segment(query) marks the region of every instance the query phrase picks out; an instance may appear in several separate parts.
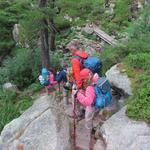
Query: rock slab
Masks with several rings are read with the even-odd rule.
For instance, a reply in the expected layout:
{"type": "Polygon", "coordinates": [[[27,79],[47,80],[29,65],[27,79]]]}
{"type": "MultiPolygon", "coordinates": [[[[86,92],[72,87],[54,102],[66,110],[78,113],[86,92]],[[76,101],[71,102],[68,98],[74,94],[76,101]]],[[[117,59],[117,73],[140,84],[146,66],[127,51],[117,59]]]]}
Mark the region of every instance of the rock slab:
{"type": "Polygon", "coordinates": [[[123,107],[119,112],[115,114],[109,119],[104,123],[100,129],[100,131],[106,143],[106,150],[149,150],[150,146],[150,128],[145,122],[139,121],[134,121],[128,118],[125,113],[126,109],[126,107],[123,107]]]}
{"type": "Polygon", "coordinates": [[[109,80],[111,84],[119,89],[123,90],[125,94],[130,95],[132,95],[131,82],[129,78],[125,72],[125,68],[124,70],[123,65],[124,64],[121,63],[117,64],[113,66],[106,72],[106,76],[108,80],[109,80]]]}
{"type": "Polygon", "coordinates": [[[35,102],[31,108],[30,108],[22,114],[19,118],[15,119],[4,127],[3,131],[1,132],[0,141],[0,150],[68,150],[70,149],[69,134],[69,125],[65,116],[61,115],[58,121],[56,115],[52,112],[51,107],[51,97],[46,95],[44,96],[43,96],[37,100],[35,102]],[[59,120],[63,120],[63,122],[59,123],[59,120]],[[65,138],[61,138],[65,136],[65,138]]]}

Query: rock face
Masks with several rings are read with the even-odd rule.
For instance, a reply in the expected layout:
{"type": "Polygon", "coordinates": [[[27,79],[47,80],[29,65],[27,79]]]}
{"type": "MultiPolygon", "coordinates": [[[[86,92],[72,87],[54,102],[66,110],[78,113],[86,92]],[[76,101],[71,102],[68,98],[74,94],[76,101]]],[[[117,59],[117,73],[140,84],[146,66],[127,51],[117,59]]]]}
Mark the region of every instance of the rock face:
{"type": "Polygon", "coordinates": [[[105,148],[104,144],[101,140],[97,140],[97,141],[94,147],[94,150],[105,150],[105,148]]]}
{"type": "Polygon", "coordinates": [[[20,39],[19,35],[20,31],[20,24],[16,24],[15,23],[14,28],[12,32],[13,34],[13,38],[17,44],[20,44],[20,39]]]}
{"type": "Polygon", "coordinates": [[[16,42],[16,44],[21,46],[25,48],[29,48],[29,46],[26,39],[24,39],[20,36],[21,28],[20,24],[15,24],[12,32],[14,41],[16,42]]]}
{"type": "Polygon", "coordinates": [[[33,106],[23,113],[19,118],[15,119],[7,125],[6,125],[1,133],[0,142],[0,150],[7,150],[5,149],[12,150],[68,150],[70,149],[69,136],[69,126],[67,118],[63,115],[62,114],[58,116],[58,110],[56,111],[57,113],[52,113],[51,108],[51,102],[52,100],[50,96],[43,96],[35,102],[33,106]]]}
{"type": "Polygon", "coordinates": [[[114,115],[104,123],[100,129],[100,131],[106,143],[106,150],[149,150],[150,146],[150,129],[146,123],[144,122],[134,121],[128,118],[125,114],[126,106],[119,111],[119,112],[114,115]]]}
{"type": "Polygon", "coordinates": [[[110,68],[111,69],[107,71],[106,74],[107,79],[109,80],[112,85],[113,86],[117,88],[122,90],[125,94],[130,95],[132,95],[131,84],[130,80],[125,72],[125,69],[123,69],[123,64],[121,63],[119,64],[117,64],[110,68]]]}

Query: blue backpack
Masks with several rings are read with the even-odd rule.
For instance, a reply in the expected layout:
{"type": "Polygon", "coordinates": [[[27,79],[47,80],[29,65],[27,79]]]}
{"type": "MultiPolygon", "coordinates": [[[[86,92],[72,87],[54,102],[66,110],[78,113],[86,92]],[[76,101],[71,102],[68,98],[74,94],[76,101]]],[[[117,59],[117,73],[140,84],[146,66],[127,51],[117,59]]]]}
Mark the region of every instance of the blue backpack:
{"type": "Polygon", "coordinates": [[[50,84],[48,79],[49,75],[49,72],[47,68],[42,68],[41,75],[40,74],[39,78],[41,85],[46,86],[48,86],[50,84]]]}
{"type": "Polygon", "coordinates": [[[83,65],[84,67],[89,69],[94,73],[98,73],[99,74],[101,70],[102,66],[102,63],[100,59],[96,57],[90,57],[92,56],[89,57],[83,61],[83,65]]]}
{"type": "Polygon", "coordinates": [[[89,57],[85,59],[80,57],[81,56],[76,56],[74,57],[80,59],[80,62],[83,64],[84,68],[88,68],[89,69],[94,73],[98,73],[99,74],[101,70],[102,66],[102,63],[100,59],[96,57],[92,56],[89,56],[89,57]]]}
{"type": "Polygon", "coordinates": [[[106,107],[111,104],[112,98],[111,90],[111,86],[109,82],[105,77],[101,77],[97,82],[95,86],[96,99],[95,104],[94,103],[95,108],[102,108],[106,107]]]}

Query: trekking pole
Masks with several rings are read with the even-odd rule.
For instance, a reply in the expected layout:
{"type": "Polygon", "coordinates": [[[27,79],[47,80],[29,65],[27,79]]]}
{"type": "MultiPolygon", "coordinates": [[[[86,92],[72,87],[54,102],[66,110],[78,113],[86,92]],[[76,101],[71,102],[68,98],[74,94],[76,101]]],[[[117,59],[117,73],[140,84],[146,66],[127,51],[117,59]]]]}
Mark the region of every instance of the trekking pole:
{"type": "Polygon", "coordinates": [[[74,148],[76,148],[76,95],[73,95],[74,107],[74,132],[73,130],[74,138],[74,148]]]}
{"type": "Polygon", "coordinates": [[[59,93],[59,99],[61,102],[60,90],[60,83],[58,83],[59,93]]]}

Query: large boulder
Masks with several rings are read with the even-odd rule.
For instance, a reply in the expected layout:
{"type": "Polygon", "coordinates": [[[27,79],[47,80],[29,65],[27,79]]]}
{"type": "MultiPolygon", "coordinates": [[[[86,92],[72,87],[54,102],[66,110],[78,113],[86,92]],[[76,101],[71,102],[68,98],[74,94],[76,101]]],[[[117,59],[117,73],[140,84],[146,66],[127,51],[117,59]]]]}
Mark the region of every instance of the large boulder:
{"type": "Polygon", "coordinates": [[[149,150],[150,146],[150,128],[145,122],[139,121],[134,121],[128,118],[125,113],[126,109],[126,107],[123,107],[119,112],[115,114],[104,123],[100,129],[101,134],[105,141],[106,145],[106,150],[149,150]]]}
{"type": "Polygon", "coordinates": [[[15,119],[7,125],[6,125],[1,133],[0,140],[0,149],[3,150],[9,149],[10,150],[68,150],[70,149],[69,136],[69,128],[68,119],[58,110],[52,112],[51,110],[53,106],[51,106],[51,102],[52,100],[50,96],[44,96],[35,101],[34,105],[22,114],[19,118],[15,119]],[[58,113],[53,113],[56,112],[58,113]]]}
{"type": "Polygon", "coordinates": [[[106,76],[108,80],[109,80],[112,85],[113,86],[117,88],[118,89],[122,90],[125,93],[123,94],[132,95],[131,82],[126,73],[125,74],[125,70],[122,63],[118,63],[120,64],[117,64],[112,67],[106,72],[106,76]]]}

